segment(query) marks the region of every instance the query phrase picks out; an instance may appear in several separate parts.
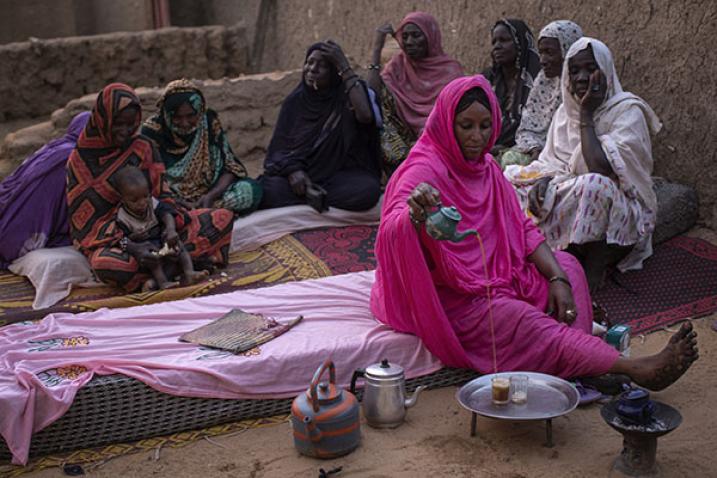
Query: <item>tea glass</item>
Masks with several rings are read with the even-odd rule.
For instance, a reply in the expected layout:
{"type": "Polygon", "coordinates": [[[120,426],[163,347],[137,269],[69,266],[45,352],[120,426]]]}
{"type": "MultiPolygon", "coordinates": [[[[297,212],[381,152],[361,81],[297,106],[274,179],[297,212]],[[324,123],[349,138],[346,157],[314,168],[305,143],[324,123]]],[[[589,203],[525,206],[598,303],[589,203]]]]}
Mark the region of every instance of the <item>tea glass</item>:
{"type": "Polygon", "coordinates": [[[493,404],[498,405],[504,405],[510,403],[510,381],[507,377],[495,376],[491,379],[492,391],[492,400],[493,404]]]}
{"type": "Polygon", "coordinates": [[[519,375],[512,375],[510,378],[510,393],[511,401],[516,404],[522,404],[526,403],[528,398],[529,378],[527,375],[517,374],[519,375]]]}

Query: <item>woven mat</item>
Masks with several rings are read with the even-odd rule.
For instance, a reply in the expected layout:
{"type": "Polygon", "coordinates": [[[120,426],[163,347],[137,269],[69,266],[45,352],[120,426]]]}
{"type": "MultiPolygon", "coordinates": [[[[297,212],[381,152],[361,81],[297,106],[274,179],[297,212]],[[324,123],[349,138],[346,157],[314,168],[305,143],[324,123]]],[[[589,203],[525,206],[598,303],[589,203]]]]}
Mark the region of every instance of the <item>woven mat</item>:
{"type": "Polygon", "coordinates": [[[653,256],[646,261],[643,270],[614,275],[595,296],[595,301],[607,310],[609,321],[615,323],[624,323],[631,326],[633,335],[655,331],[685,319],[705,316],[717,311],[717,247],[701,239],[678,236],[656,247],[653,256]]]}
{"type": "Polygon", "coordinates": [[[162,448],[180,448],[199,441],[213,437],[237,434],[252,428],[263,428],[284,423],[289,420],[289,415],[279,415],[274,417],[244,420],[238,422],[215,426],[188,432],[184,432],[127,443],[115,444],[103,447],[85,449],[63,454],[51,455],[29,461],[27,466],[15,466],[0,462],[0,477],[16,477],[31,472],[54,467],[61,467],[67,464],[76,464],[83,465],[84,472],[91,472],[110,460],[117,457],[152,450],[159,454],[162,448]]]}
{"type": "Polygon", "coordinates": [[[0,326],[19,321],[39,319],[50,313],[65,312],[73,313],[96,310],[103,307],[119,308],[150,304],[229,292],[241,289],[264,287],[286,282],[320,278],[347,272],[373,269],[375,265],[373,250],[376,228],[369,226],[349,226],[340,228],[323,228],[290,235],[267,244],[252,252],[230,254],[230,263],[227,268],[212,275],[209,281],[186,287],[144,293],[124,294],[122,290],[110,287],[75,289],[67,299],[49,308],[37,311],[31,308],[35,290],[26,278],[6,272],[0,273],[0,326]]]}

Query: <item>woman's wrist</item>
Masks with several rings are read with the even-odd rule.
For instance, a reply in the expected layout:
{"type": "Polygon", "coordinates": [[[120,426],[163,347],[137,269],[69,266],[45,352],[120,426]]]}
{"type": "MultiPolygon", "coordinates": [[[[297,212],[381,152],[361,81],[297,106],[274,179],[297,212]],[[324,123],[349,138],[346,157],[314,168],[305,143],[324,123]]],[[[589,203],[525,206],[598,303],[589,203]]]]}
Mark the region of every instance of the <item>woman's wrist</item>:
{"type": "Polygon", "coordinates": [[[548,280],[550,284],[550,285],[557,284],[562,284],[566,285],[571,288],[572,288],[572,286],[568,278],[563,274],[558,274],[551,276],[548,280]]]}
{"type": "Polygon", "coordinates": [[[345,80],[346,78],[351,76],[353,74],[352,68],[350,64],[346,64],[339,69],[338,74],[341,78],[345,80]]]}
{"type": "Polygon", "coordinates": [[[594,123],[593,112],[588,110],[587,111],[584,107],[581,109],[580,118],[580,126],[583,127],[594,127],[594,123]]]}

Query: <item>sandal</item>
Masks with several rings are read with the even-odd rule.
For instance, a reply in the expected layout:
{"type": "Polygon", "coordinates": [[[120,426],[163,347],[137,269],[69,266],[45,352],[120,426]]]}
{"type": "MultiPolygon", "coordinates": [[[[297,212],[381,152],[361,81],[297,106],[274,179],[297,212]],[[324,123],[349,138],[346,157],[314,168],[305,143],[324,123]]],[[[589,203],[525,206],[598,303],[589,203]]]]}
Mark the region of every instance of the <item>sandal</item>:
{"type": "Polygon", "coordinates": [[[575,386],[579,393],[578,406],[584,406],[593,403],[599,400],[605,396],[602,393],[594,388],[584,386],[580,380],[575,380],[575,386]]]}
{"type": "Polygon", "coordinates": [[[620,393],[630,386],[631,381],[628,376],[620,374],[604,374],[604,375],[593,377],[584,377],[580,379],[582,385],[589,388],[593,388],[603,394],[610,395],[616,395],[620,393]]]}

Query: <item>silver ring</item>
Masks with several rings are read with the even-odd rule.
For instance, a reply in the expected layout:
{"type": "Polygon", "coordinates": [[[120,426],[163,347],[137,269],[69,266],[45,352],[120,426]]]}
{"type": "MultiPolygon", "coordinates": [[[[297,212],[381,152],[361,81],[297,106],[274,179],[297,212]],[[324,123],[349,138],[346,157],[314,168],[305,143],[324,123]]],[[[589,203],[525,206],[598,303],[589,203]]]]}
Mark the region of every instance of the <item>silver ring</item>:
{"type": "Polygon", "coordinates": [[[577,316],[577,312],[575,310],[571,309],[567,310],[566,311],[566,316],[573,317],[573,318],[577,316]]]}

